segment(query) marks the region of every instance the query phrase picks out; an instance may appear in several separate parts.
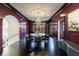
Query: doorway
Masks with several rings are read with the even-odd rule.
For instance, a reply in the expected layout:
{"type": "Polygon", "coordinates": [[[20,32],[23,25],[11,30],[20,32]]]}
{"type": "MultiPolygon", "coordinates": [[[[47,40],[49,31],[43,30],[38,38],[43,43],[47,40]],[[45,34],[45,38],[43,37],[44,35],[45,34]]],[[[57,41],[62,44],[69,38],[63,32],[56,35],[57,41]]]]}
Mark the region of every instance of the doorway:
{"type": "Polygon", "coordinates": [[[8,15],[3,18],[3,23],[2,21],[3,25],[2,23],[2,30],[4,31],[2,31],[3,45],[4,49],[3,47],[3,53],[2,54],[3,56],[6,55],[4,56],[9,55],[7,56],[14,55],[18,55],[19,53],[19,23],[16,17],[15,17],[11,15],[8,15]]]}

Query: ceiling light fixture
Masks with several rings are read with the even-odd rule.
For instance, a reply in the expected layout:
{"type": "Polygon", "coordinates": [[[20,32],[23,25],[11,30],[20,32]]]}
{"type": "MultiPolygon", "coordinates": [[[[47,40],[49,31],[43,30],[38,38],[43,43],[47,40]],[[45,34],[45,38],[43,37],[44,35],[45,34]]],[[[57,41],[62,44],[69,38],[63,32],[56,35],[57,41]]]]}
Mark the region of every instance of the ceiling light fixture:
{"type": "Polygon", "coordinates": [[[46,11],[42,9],[36,9],[32,10],[32,15],[35,17],[42,17],[46,16],[46,11]]]}
{"type": "Polygon", "coordinates": [[[64,13],[59,15],[61,16],[59,17],[63,17],[67,15],[64,13]]]}

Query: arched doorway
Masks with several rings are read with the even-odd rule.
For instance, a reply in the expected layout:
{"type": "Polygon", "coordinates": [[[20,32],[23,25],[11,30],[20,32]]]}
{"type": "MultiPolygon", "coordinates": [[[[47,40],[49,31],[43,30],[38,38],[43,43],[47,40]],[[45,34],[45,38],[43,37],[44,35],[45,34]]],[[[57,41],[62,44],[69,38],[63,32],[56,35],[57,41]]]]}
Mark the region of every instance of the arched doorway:
{"type": "Polygon", "coordinates": [[[1,55],[18,55],[19,53],[19,24],[17,18],[11,15],[8,15],[4,17],[3,20],[2,31],[3,29],[2,33],[3,43],[4,48],[3,49],[3,54],[1,55]]]}

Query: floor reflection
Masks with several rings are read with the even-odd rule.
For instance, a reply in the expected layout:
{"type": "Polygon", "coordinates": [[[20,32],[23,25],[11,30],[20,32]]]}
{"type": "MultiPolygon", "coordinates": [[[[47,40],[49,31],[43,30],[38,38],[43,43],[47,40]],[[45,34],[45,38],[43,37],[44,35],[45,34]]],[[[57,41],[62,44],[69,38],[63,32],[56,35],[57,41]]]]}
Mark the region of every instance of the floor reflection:
{"type": "MultiPolygon", "coordinates": [[[[66,52],[65,52],[62,50],[58,48],[58,42],[56,38],[54,37],[48,37],[48,39],[44,39],[47,37],[44,38],[43,36],[42,39],[40,38],[36,38],[41,40],[35,40],[34,39],[34,38],[33,36],[33,40],[27,40],[25,47],[26,48],[21,48],[24,50],[20,50],[19,46],[19,42],[17,42],[14,44],[10,46],[9,46],[8,50],[6,46],[5,50],[4,48],[3,51],[2,55],[9,56],[56,56],[61,55],[59,56],[64,55],[66,56],[67,55],[66,52]],[[18,46],[18,47],[17,48],[17,46],[18,46]],[[7,51],[9,52],[6,52],[7,51]]],[[[23,46],[23,45],[22,44],[22,46],[23,46]]]]}
{"type": "MultiPolygon", "coordinates": [[[[38,37],[36,41],[32,40],[31,43],[30,47],[32,48],[30,50],[28,47],[28,50],[26,54],[26,55],[31,56],[57,56],[61,53],[59,53],[58,44],[58,40],[54,37],[50,37],[52,36],[48,37],[48,40],[45,40],[45,38],[42,38],[42,40],[37,40],[39,39],[38,37]]],[[[40,39],[41,39],[41,38],[40,37],[40,39]]]]}

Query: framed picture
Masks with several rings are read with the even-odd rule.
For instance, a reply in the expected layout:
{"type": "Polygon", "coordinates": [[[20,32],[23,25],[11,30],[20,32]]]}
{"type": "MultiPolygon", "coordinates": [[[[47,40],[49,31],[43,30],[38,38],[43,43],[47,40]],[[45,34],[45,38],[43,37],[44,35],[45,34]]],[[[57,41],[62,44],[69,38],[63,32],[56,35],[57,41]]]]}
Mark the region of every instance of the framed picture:
{"type": "Polygon", "coordinates": [[[76,10],[68,14],[68,31],[79,31],[79,9],[76,10]]]}

